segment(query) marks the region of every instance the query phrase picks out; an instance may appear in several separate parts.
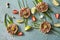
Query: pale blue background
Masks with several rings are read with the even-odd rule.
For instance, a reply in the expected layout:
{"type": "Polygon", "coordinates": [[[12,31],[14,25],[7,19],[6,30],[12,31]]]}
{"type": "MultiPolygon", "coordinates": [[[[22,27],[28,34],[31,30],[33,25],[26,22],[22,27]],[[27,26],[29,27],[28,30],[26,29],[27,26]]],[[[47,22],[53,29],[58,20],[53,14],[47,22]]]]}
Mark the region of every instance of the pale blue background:
{"type": "MultiPolygon", "coordinates": [[[[3,22],[1,22],[2,21],[4,21],[4,17],[5,13],[8,13],[11,17],[12,15],[16,17],[15,21],[14,19],[15,22],[17,18],[18,19],[21,18],[17,15],[12,14],[12,10],[16,9],[19,10],[20,10],[19,6],[17,2],[17,0],[0,0],[0,35],[0,40],[60,40],[60,35],[58,36],[57,34],[59,33],[53,34],[55,33],[48,34],[44,34],[39,31],[41,30],[35,30],[35,29],[29,32],[25,32],[24,29],[24,25],[17,24],[19,25],[19,27],[20,27],[22,32],[24,32],[24,36],[14,36],[14,37],[7,33],[6,27],[5,27],[3,22]],[[9,2],[10,4],[10,8],[8,8],[10,9],[6,8],[6,3],[9,2]]],[[[51,9],[55,12],[60,13],[60,6],[58,7],[54,7],[51,2],[51,0],[43,0],[46,2],[50,5],[51,9]]],[[[30,8],[34,6],[33,5],[32,0],[28,0],[28,3],[30,8]]],[[[52,13],[52,17],[55,23],[58,22],[60,22],[60,21],[56,19],[53,15],[52,13]]],[[[60,0],[58,0],[59,1],[60,3],[60,0]]],[[[16,23],[16,24],[18,23],[14,22],[16,23]]],[[[60,31],[60,30],[59,29],[59,31],[60,31]]]]}

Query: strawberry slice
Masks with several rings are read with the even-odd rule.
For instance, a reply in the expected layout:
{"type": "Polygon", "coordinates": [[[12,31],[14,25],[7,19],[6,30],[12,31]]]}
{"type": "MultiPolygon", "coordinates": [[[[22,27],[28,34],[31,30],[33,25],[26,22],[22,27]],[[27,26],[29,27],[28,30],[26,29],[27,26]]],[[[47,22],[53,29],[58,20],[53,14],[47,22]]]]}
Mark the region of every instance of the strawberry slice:
{"type": "Polygon", "coordinates": [[[60,14],[56,13],[58,14],[55,14],[55,18],[58,19],[60,18],[59,14],[60,16],[60,14]]]}
{"type": "Polygon", "coordinates": [[[13,14],[18,14],[18,11],[17,10],[13,10],[13,14]]]}
{"type": "Polygon", "coordinates": [[[23,35],[23,32],[17,32],[19,33],[16,35],[21,36],[23,35]]]}
{"type": "Polygon", "coordinates": [[[36,21],[36,17],[34,16],[32,16],[32,21],[35,22],[36,21]]]}

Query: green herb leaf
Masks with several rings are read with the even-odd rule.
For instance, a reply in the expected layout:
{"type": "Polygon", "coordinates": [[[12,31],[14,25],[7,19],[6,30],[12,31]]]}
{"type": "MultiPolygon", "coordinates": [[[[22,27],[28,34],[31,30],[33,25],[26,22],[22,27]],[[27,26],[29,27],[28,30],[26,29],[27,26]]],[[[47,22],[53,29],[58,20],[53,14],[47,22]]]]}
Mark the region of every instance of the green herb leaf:
{"type": "Polygon", "coordinates": [[[44,0],[37,0],[38,2],[42,2],[44,0]]]}
{"type": "Polygon", "coordinates": [[[29,7],[27,1],[27,0],[26,1],[26,7],[30,8],[29,7]]]}
{"type": "Polygon", "coordinates": [[[50,18],[51,21],[52,19],[52,17],[46,13],[42,13],[49,18],[50,18]]]}
{"type": "Polygon", "coordinates": [[[5,14],[4,23],[7,28],[7,14],[5,14]]]}
{"type": "Polygon", "coordinates": [[[42,2],[44,0],[35,0],[36,3],[42,2]]]}
{"type": "Polygon", "coordinates": [[[36,22],[32,22],[32,25],[34,29],[39,29],[40,24],[39,24],[36,22]]]}
{"type": "Polygon", "coordinates": [[[24,0],[22,0],[23,6],[24,7],[25,7],[24,0]]]}
{"type": "Polygon", "coordinates": [[[11,24],[9,20],[6,21],[10,24],[11,24]]]}
{"type": "Polygon", "coordinates": [[[13,22],[12,18],[8,14],[5,14],[5,19],[4,20],[5,25],[7,28],[8,22],[9,24],[12,24],[13,22]],[[8,19],[7,19],[8,16],[8,19]],[[9,20],[8,20],[9,19],[9,20]]]}
{"type": "Polygon", "coordinates": [[[28,19],[26,19],[23,17],[24,22],[25,26],[25,28],[28,24],[28,19]]]}
{"type": "Polygon", "coordinates": [[[21,2],[18,0],[17,0],[18,2],[19,7],[21,8],[21,2]]]}
{"type": "Polygon", "coordinates": [[[52,29],[52,30],[60,34],[60,32],[53,28],[52,29]]]}
{"type": "Polygon", "coordinates": [[[49,7],[48,10],[48,12],[53,13],[54,13],[52,9],[49,7]]]}
{"type": "Polygon", "coordinates": [[[13,22],[12,18],[8,15],[8,19],[7,20],[9,19],[10,24],[14,23],[13,22]]]}
{"type": "Polygon", "coordinates": [[[32,1],[34,5],[35,7],[36,5],[37,4],[33,1],[32,1]]]}

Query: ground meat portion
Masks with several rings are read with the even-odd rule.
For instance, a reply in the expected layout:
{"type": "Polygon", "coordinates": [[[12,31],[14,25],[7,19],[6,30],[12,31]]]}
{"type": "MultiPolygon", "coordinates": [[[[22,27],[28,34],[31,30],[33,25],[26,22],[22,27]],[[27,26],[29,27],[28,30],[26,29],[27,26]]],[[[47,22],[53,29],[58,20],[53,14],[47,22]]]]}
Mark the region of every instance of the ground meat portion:
{"type": "Polygon", "coordinates": [[[29,8],[22,8],[20,11],[20,16],[26,18],[28,18],[30,16],[31,12],[29,8]]]}
{"type": "Polygon", "coordinates": [[[45,2],[41,2],[36,5],[36,9],[40,12],[46,12],[48,9],[48,4],[45,3],[45,2]]]}
{"type": "Polygon", "coordinates": [[[8,33],[12,34],[16,34],[16,33],[18,30],[18,28],[16,24],[10,24],[7,28],[8,33]]]}
{"type": "Polygon", "coordinates": [[[43,22],[41,25],[41,31],[44,33],[48,33],[50,31],[51,27],[50,23],[48,22],[43,22]]]}

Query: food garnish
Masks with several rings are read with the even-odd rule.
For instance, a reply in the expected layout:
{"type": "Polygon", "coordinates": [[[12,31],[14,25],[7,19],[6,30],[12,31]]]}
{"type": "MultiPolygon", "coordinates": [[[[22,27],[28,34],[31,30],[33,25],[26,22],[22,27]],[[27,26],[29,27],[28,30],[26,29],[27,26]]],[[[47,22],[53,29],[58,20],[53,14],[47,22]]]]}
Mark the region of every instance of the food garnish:
{"type": "Polygon", "coordinates": [[[60,19],[60,14],[57,13],[54,15],[56,19],[60,19]]]}
{"type": "Polygon", "coordinates": [[[22,17],[27,18],[31,15],[31,12],[29,8],[23,8],[20,10],[20,14],[18,14],[22,17]]]}
{"type": "Polygon", "coordinates": [[[11,24],[8,26],[7,27],[8,34],[9,33],[13,35],[17,33],[18,29],[17,25],[15,24],[11,24]]]}
{"type": "Polygon", "coordinates": [[[29,31],[32,27],[30,26],[26,26],[25,29],[25,31],[29,31]]]}
{"type": "Polygon", "coordinates": [[[13,14],[18,14],[18,11],[17,10],[13,10],[13,14]]]}
{"type": "Polygon", "coordinates": [[[51,24],[50,23],[45,21],[45,23],[44,21],[41,25],[41,31],[44,33],[49,33],[51,29],[51,24]]]}
{"type": "Polygon", "coordinates": [[[16,20],[17,23],[23,23],[25,21],[23,20],[16,20]]]}
{"type": "Polygon", "coordinates": [[[39,2],[36,6],[37,11],[42,12],[46,12],[48,9],[48,4],[44,2],[39,2]]]}
{"type": "Polygon", "coordinates": [[[23,32],[17,32],[19,33],[16,35],[21,36],[23,35],[23,32]]]}
{"type": "Polygon", "coordinates": [[[36,21],[36,17],[34,16],[32,16],[32,21],[35,22],[36,21]]]}
{"type": "Polygon", "coordinates": [[[9,33],[13,35],[15,35],[16,34],[18,30],[18,27],[15,23],[14,25],[12,18],[7,14],[5,14],[5,17],[4,22],[8,32],[9,33]]]}
{"type": "Polygon", "coordinates": [[[36,10],[36,7],[32,7],[34,8],[31,8],[31,13],[34,14],[35,14],[36,10]]]}
{"type": "Polygon", "coordinates": [[[60,27],[60,23],[55,23],[54,26],[56,27],[60,27]]]}
{"type": "Polygon", "coordinates": [[[57,3],[57,0],[52,0],[53,5],[58,6],[60,5],[58,1],[57,3]]]}

